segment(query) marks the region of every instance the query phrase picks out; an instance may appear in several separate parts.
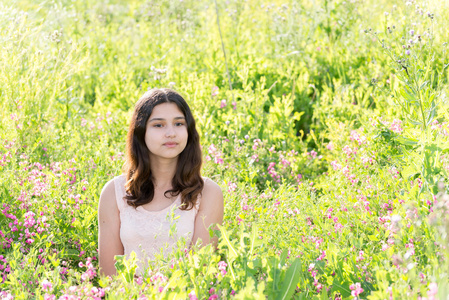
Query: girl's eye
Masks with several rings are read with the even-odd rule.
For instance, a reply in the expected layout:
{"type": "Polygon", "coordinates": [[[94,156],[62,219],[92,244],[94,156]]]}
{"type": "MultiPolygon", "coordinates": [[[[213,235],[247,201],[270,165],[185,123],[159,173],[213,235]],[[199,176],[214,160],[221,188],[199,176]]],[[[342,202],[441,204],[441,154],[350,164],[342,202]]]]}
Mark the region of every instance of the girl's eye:
{"type": "Polygon", "coordinates": [[[179,122],[181,123],[177,123],[174,125],[179,126],[183,126],[185,124],[183,123],[179,122]]]}
{"type": "Polygon", "coordinates": [[[162,127],[162,124],[154,124],[153,126],[158,128],[162,127]]]}

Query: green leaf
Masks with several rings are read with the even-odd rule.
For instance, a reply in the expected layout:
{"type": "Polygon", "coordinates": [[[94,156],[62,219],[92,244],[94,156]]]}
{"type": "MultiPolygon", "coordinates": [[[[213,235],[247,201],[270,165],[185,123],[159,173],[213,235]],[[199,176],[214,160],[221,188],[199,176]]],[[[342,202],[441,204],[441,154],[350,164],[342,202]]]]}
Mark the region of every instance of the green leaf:
{"type": "Polygon", "coordinates": [[[296,258],[292,264],[289,268],[286,273],[285,280],[283,283],[280,294],[277,298],[283,300],[287,299],[291,299],[292,296],[299,281],[300,277],[301,267],[301,263],[299,258],[296,258]]]}
{"type": "Polygon", "coordinates": [[[405,145],[414,146],[418,144],[418,140],[404,137],[402,136],[396,136],[394,139],[401,144],[405,145]]]}
{"type": "Polygon", "coordinates": [[[162,293],[166,292],[173,284],[174,283],[178,280],[178,277],[180,277],[182,273],[182,271],[178,269],[171,274],[170,279],[163,289],[162,293]]]}
{"type": "Polygon", "coordinates": [[[368,235],[368,238],[372,241],[378,241],[379,239],[374,235],[368,235]]]}
{"type": "Polygon", "coordinates": [[[230,240],[228,236],[228,234],[224,228],[225,227],[219,226],[220,230],[222,234],[223,239],[225,240],[229,250],[229,257],[228,255],[229,260],[233,260],[231,259],[238,257],[237,251],[235,249],[230,240]]]}
{"type": "Polygon", "coordinates": [[[420,173],[421,166],[417,167],[413,165],[408,165],[408,166],[404,168],[401,172],[401,173],[403,177],[404,178],[408,179],[419,173],[420,173]]]}

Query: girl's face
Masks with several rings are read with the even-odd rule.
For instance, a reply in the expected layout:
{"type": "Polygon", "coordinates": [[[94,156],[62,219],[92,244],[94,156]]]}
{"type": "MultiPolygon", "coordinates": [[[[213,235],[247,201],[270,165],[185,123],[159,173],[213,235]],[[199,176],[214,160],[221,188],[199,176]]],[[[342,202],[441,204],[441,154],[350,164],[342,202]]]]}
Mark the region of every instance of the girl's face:
{"type": "Polygon", "coordinates": [[[151,160],[159,158],[170,159],[177,158],[180,153],[185,149],[188,138],[187,124],[184,116],[182,112],[175,103],[163,103],[154,107],[146,126],[145,142],[150,152],[150,158],[151,160]]]}

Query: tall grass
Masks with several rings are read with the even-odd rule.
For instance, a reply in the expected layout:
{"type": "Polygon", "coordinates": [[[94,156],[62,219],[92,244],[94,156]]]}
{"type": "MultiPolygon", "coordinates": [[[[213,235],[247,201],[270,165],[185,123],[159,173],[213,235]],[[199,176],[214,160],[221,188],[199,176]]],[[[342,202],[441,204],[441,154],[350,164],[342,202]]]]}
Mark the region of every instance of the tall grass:
{"type": "Polygon", "coordinates": [[[0,294],[2,298],[31,299],[107,298],[258,299],[364,299],[443,298],[448,295],[447,190],[449,163],[446,30],[447,3],[439,1],[263,1],[253,0],[210,3],[206,1],[132,1],[15,1],[0,3],[0,94],[1,114],[0,135],[0,294]],[[135,262],[118,257],[119,275],[112,279],[97,276],[97,201],[103,184],[121,172],[128,116],[137,98],[151,87],[172,87],[186,96],[198,123],[204,155],[203,174],[219,182],[225,194],[225,221],[219,232],[219,250],[204,248],[186,252],[181,240],[178,250],[150,262],[151,270],[141,277],[133,277],[135,262]],[[222,37],[217,27],[218,12],[222,37]],[[228,65],[223,55],[222,40],[228,65]]]}

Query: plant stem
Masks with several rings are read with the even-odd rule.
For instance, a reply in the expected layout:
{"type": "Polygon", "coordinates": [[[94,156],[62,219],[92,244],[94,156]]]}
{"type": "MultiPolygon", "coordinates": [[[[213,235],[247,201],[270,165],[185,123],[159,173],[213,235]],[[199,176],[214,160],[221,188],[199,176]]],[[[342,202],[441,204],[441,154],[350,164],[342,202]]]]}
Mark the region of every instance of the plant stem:
{"type": "MultiPolygon", "coordinates": [[[[228,66],[226,53],[224,44],[222,36],[220,24],[219,19],[219,12],[217,2],[218,1],[214,0],[215,4],[216,11],[217,23],[218,28],[221,41],[222,49],[224,55],[226,70],[228,79],[229,87],[231,91],[233,90],[228,66]]],[[[233,101],[234,100],[234,96],[232,92],[233,101]]]]}

